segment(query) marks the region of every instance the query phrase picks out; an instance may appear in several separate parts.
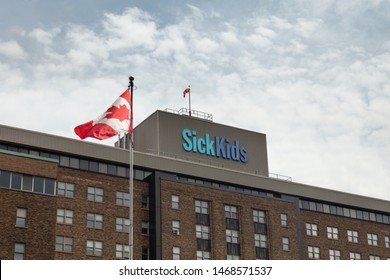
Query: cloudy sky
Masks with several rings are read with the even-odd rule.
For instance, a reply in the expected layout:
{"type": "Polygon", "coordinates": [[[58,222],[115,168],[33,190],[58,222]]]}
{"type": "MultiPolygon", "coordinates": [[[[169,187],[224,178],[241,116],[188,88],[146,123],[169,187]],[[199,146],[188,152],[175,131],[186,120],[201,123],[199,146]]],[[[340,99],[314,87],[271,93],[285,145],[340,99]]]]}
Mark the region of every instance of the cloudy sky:
{"type": "Polygon", "coordinates": [[[61,0],[0,0],[0,120],[2,124],[74,138],[73,127],[99,116],[127,87],[129,74],[134,76],[136,85],[134,110],[136,124],[158,109],[187,107],[188,101],[181,96],[186,85],[191,84],[192,109],[213,113],[214,121],[267,134],[270,172],[291,176],[294,181],[306,184],[390,200],[390,0],[259,1],[255,0],[142,1],[96,0],[69,1],[61,0]]]}

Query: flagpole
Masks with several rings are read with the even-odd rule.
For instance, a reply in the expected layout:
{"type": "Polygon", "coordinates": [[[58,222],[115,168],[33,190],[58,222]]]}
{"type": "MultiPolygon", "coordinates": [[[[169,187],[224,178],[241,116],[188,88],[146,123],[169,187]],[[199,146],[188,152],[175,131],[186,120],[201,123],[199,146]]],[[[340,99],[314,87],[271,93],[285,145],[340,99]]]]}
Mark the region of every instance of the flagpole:
{"type": "Polygon", "coordinates": [[[189,90],[189,116],[191,116],[191,92],[190,85],[188,86],[189,90]]]}
{"type": "MultiPolygon", "coordinates": [[[[130,198],[129,213],[130,226],[129,231],[129,259],[133,261],[133,227],[134,229],[133,222],[133,207],[134,203],[133,194],[133,143],[133,132],[132,132],[128,134],[129,138],[129,191],[130,198]]],[[[131,123],[132,122],[133,110],[133,95],[134,77],[130,76],[129,79],[129,86],[131,98],[130,109],[129,111],[130,115],[129,117],[131,123]]]]}

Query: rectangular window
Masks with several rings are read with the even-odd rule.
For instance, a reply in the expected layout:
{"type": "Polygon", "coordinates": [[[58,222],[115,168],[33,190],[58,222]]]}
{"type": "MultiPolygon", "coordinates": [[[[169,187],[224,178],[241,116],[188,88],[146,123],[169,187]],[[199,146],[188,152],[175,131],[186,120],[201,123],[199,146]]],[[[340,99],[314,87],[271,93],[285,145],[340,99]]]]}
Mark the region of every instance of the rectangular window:
{"type": "Polygon", "coordinates": [[[361,254],[359,253],[354,252],[350,252],[350,259],[353,260],[360,260],[361,258],[361,254]]]}
{"type": "Polygon", "coordinates": [[[340,260],[341,258],[341,254],[340,250],[329,249],[329,254],[330,260],[340,260]]]}
{"type": "Polygon", "coordinates": [[[45,189],[44,193],[47,194],[54,195],[55,191],[55,181],[54,179],[46,178],[45,181],[45,189]]]}
{"type": "Polygon", "coordinates": [[[121,192],[116,192],[116,205],[122,206],[126,206],[129,207],[130,205],[130,195],[129,193],[121,192]]]}
{"type": "Polygon", "coordinates": [[[72,252],[73,250],[73,238],[69,237],[61,236],[56,236],[56,245],[55,250],[61,252],[72,252]]]}
{"type": "Polygon", "coordinates": [[[60,196],[71,198],[75,197],[74,196],[74,184],[61,182],[58,182],[57,185],[57,195],[60,196]]]}
{"type": "Polygon", "coordinates": [[[225,218],[236,219],[238,219],[238,208],[236,206],[226,205],[225,206],[225,218]]]}
{"type": "Polygon", "coordinates": [[[103,244],[101,241],[89,240],[87,240],[86,247],[86,253],[87,255],[98,256],[102,256],[103,244]]]}
{"type": "Polygon", "coordinates": [[[287,214],[283,213],[280,215],[281,226],[287,226],[287,214]]]}
{"type": "Polygon", "coordinates": [[[25,244],[23,243],[15,243],[14,252],[14,260],[24,260],[25,258],[25,244]]]}
{"type": "Polygon", "coordinates": [[[1,170],[0,173],[0,186],[8,188],[10,187],[10,184],[11,172],[1,170]]]}
{"type": "Polygon", "coordinates": [[[89,213],[87,213],[87,227],[89,228],[102,229],[103,227],[103,215],[99,214],[89,213]]]}
{"type": "Polygon", "coordinates": [[[196,225],[196,238],[203,239],[210,239],[209,232],[209,226],[200,225],[196,225]]]}
{"type": "Polygon", "coordinates": [[[179,209],[180,206],[179,201],[179,196],[177,195],[172,195],[171,199],[171,203],[172,209],[179,209]]]}
{"type": "Polygon", "coordinates": [[[129,259],[130,253],[130,249],[129,245],[120,244],[116,244],[116,258],[119,259],[129,259]]]}
{"type": "Polygon", "coordinates": [[[34,180],[33,192],[39,193],[43,193],[44,191],[44,178],[42,177],[36,176],[35,175],[34,180]]]}
{"type": "Polygon", "coordinates": [[[181,252],[180,247],[175,247],[174,245],[173,250],[173,260],[180,260],[181,258],[180,259],[181,252]]]}
{"type": "Polygon", "coordinates": [[[288,251],[290,250],[289,247],[289,238],[285,237],[282,237],[282,247],[284,251],[288,251]]]}
{"type": "Polygon", "coordinates": [[[142,226],[141,233],[144,235],[149,235],[149,223],[144,221],[143,220],[141,224],[142,226]]]}
{"type": "Polygon", "coordinates": [[[370,255],[369,258],[371,260],[380,260],[380,257],[375,255],[370,255]]]}
{"type": "Polygon", "coordinates": [[[141,256],[142,260],[149,260],[150,256],[149,258],[149,249],[148,247],[144,247],[144,245],[141,249],[141,256]]]}
{"type": "Polygon", "coordinates": [[[32,191],[33,177],[34,176],[28,175],[23,175],[22,190],[28,191],[32,191]]]}
{"type": "Polygon", "coordinates": [[[368,245],[374,246],[378,246],[378,236],[377,234],[367,233],[367,237],[368,245]]]}
{"type": "Polygon", "coordinates": [[[19,227],[26,227],[26,221],[27,209],[23,208],[17,208],[16,215],[16,226],[19,227]]]}
{"type": "Polygon", "coordinates": [[[57,223],[66,224],[73,224],[73,210],[61,209],[57,209],[57,223]]]}
{"type": "Polygon", "coordinates": [[[349,242],[358,243],[358,233],[357,231],[349,230],[347,231],[348,239],[349,242]]]}
{"type": "Polygon", "coordinates": [[[125,218],[116,217],[116,231],[118,232],[122,232],[129,233],[130,225],[130,220],[125,218]]]}
{"type": "Polygon", "coordinates": [[[197,260],[210,260],[210,252],[206,251],[203,251],[197,250],[197,260]]]}
{"type": "Polygon", "coordinates": [[[234,230],[226,229],[226,241],[227,243],[231,243],[238,244],[239,242],[239,235],[238,231],[234,230]]]}
{"type": "Polygon", "coordinates": [[[386,248],[390,248],[390,236],[384,236],[385,246],[386,248]]]}
{"type": "Polygon", "coordinates": [[[103,202],[103,190],[102,188],[92,187],[88,187],[88,201],[101,202],[103,202]]]}
{"type": "Polygon", "coordinates": [[[318,229],[316,224],[314,224],[306,223],[306,234],[309,236],[318,236],[318,229]]]}
{"type": "Polygon", "coordinates": [[[240,260],[240,256],[238,255],[234,255],[228,254],[227,256],[227,260],[240,260]]]}
{"type": "Polygon", "coordinates": [[[331,227],[327,227],[327,235],[328,239],[336,239],[337,241],[338,237],[338,228],[331,227]]]}
{"type": "Polygon", "coordinates": [[[145,195],[142,195],[141,202],[141,208],[144,209],[149,209],[149,196],[145,195]]]}
{"type": "Polygon", "coordinates": [[[255,246],[256,247],[267,248],[267,237],[266,235],[258,234],[254,234],[255,246]]]}
{"type": "Polygon", "coordinates": [[[309,246],[308,247],[308,258],[311,259],[320,259],[320,249],[319,247],[309,246]]]}
{"type": "Polygon", "coordinates": [[[251,212],[253,212],[253,222],[257,223],[261,223],[265,224],[266,223],[265,212],[266,211],[259,210],[255,210],[255,209],[251,212]]]}
{"type": "Polygon", "coordinates": [[[209,214],[209,203],[210,202],[206,201],[195,200],[195,212],[201,214],[209,214]]]}
{"type": "Polygon", "coordinates": [[[174,220],[172,222],[172,232],[177,235],[181,234],[180,233],[180,221],[174,220]]]}
{"type": "Polygon", "coordinates": [[[14,189],[20,190],[21,188],[21,186],[22,174],[16,173],[12,173],[11,178],[11,188],[14,189]]]}

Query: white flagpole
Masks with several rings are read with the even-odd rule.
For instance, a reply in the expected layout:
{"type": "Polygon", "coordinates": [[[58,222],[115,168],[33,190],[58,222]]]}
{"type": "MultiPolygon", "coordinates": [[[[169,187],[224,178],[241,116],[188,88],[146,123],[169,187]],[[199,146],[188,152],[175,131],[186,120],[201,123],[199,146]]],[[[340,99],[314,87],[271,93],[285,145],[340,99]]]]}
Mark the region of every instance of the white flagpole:
{"type": "MultiPolygon", "coordinates": [[[[133,227],[134,229],[133,222],[133,207],[134,203],[133,192],[133,141],[133,133],[129,133],[128,135],[129,141],[128,139],[129,149],[129,193],[130,197],[129,214],[130,225],[129,232],[129,259],[133,261],[133,227]]],[[[129,87],[131,96],[130,113],[130,121],[132,121],[133,109],[133,85],[134,77],[130,76],[129,79],[129,87]]]]}

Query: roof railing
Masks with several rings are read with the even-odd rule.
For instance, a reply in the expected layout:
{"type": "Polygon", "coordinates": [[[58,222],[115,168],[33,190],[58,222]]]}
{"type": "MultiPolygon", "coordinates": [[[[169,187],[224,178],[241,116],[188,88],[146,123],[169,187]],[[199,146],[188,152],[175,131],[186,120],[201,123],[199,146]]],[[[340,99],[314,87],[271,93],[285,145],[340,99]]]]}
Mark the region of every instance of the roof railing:
{"type": "Polygon", "coordinates": [[[180,115],[184,115],[193,117],[205,120],[212,122],[213,120],[213,115],[209,113],[203,112],[196,110],[192,110],[194,109],[189,110],[188,108],[182,108],[178,110],[177,110],[166,108],[165,111],[167,112],[174,113],[180,115]]]}

